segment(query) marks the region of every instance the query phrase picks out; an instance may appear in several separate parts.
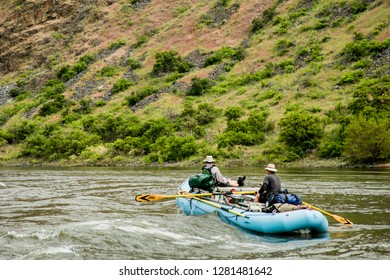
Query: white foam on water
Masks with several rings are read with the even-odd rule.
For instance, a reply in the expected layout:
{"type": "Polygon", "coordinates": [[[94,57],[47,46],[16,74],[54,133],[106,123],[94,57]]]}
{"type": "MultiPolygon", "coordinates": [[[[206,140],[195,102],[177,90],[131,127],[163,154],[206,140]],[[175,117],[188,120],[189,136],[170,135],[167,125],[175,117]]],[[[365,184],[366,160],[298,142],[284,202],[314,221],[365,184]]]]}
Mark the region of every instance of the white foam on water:
{"type": "Polygon", "coordinates": [[[133,224],[129,224],[127,225],[123,225],[117,226],[115,227],[126,232],[133,233],[141,235],[148,235],[157,237],[160,239],[168,238],[169,239],[182,239],[186,238],[183,235],[168,231],[160,227],[156,227],[154,224],[152,227],[145,227],[145,224],[140,226],[138,226],[133,224]]]}
{"type": "Polygon", "coordinates": [[[59,236],[61,232],[61,230],[39,230],[39,231],[28,233],[21,233],[14,231],[9,231],[7,232],[7,236],[12,238],[19,239],[28,239],[33,238],[31,239],[46,240],[55,238],[59,236]]]}

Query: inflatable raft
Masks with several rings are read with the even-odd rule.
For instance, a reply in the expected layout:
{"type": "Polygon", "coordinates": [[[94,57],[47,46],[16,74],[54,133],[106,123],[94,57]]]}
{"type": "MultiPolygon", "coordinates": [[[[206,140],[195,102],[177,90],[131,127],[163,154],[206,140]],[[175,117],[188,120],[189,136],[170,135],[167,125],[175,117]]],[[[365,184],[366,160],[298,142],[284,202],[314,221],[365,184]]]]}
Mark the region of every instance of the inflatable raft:
{"type": "MultiPolygon", "coordinates": [[[[327,231],[328,227],[328,222],[325,216],[320,212],[316,210],[304,209],[282,212],[268,213],[262,212],[261,207],[255,207],[245,206],[238,204],[227,203],[214,197],[209,197],[193,196],[195,197],[177,198],[175,202],[185,215],[202,215],[216,212],[222,220],[226,222],[248,230],[260,233],[273,234],[296,232],[301,232],[322,233],[327,231]]],[[[179,193],[190,192],[190,187],[187,179],[179,187],[179,193]]]]}

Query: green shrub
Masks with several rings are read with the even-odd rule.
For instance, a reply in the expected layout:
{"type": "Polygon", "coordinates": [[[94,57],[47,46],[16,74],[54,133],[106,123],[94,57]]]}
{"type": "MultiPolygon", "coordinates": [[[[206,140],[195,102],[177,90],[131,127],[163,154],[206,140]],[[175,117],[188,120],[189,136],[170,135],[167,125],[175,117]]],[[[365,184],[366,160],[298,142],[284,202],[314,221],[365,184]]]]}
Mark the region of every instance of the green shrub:
{"type": "Polygon", "coordinates": [[[191,87],[189,91],[187,93],[188,96],[200,96],[208,92],[208,91],[211,87],[212,84],[211,83],[207,78],[201,79],[203,78],[193,77],[191,80],[191,87]]]}
{"type": "Polygon", "coordinates": [[[96,57],[94,55],[90,55],[88,54],[83,56],[78,60],[81,62],[83,62],[87,64],[88,65],[89,65],[94,62],[96,61],[96,57]]]}
{"type": "Polygon", "coordinates": [[[261,30],[263,29],[266,24],[262,18],[261,18],[258,17],[253,19],[251,24],[250,33],[256,33],[261,30]]]}
{"type": "Polygon", "coordinates": [[[82,159],[83,159],[90,163],[94,163],[99,161],[103,159],[107,156],[108,156],[109,150],[105,145],[97,145],[95,146],[90,146],[83,150],[80,155],[79,157],[82,159]]]}
{"type": "Polygon", "coordinates": [[[22,100],[30,95],[30,92],[19,87],[13,87],[8,93],[11,97],[15,98],[16,101],[18,101],[22,100]]]}
{"type": "Polygon", "coordinates": [[[322,158],[331,158],[340,157],[342,154],[344,150],[345,146],[345,140],[346,136],[345,129],[345,124],[342,123],[334,127],[330,132],[324,133],[321,143],[319,147],[319,156],[322,158]]]}
{"type": "Polygon", "coordinates": [[[135,105],[140,101],[145,98],[151,95],[156,94],[159,90],[159,88],[152,86],[147,86],[143,88],[136,92],[134,92],[129,96],[128,96],[125,98],[127,103],[129,107],[131,107],[135,105]]]}
{"type": "Polygon", "coordinates": [[[280,35],[284,35],[288,33],[287,29],[283,27],[280,27],[276,32],[276,34],[282,36],[280,35]]]}
{"type": "Polygon", "coordinates": [[[354,83],[360,80],[364,75],[364,71],[362,70],[354,70],[356,71],[352,71],[348,72],[342,76],[340,78],[338,82],[337,81],[337,85],[342,85],[347,84],[354,83]]]}
{"type": "Polygon", "coordinates": [[[126,135],[129,135],[123,139],[117,139],[113,144],[115,150],[123,153],[130,154],[134,156],[140,156],[149,154],[151,151],[152,145],[161,137],[172,135],[173,131],[173,124],[165,118],[161,118],[148,121],[144,123],[140,123],[134,124],[128,127],[126,135]]]}
{"type": "Polygon", "coordinates": [[[231,5],[228,3],[232,0],[218,0],[213,6],[212,8],[205,13],[202,13],[200,17],[196,26],[201,29],[203,26],[210,27],[217,27],[222,25],[226,23],[227,20],[231,15],[232,14],[239,9],[240,5],[237,1],[231,5]]]}
{"type": "Polygon", "coordinates": [[[202,25],[209,26],[212,24],[213,19],[211,14],[203,14],[205,13],[201,14],[201,15],[199,19],[199,24],[196,26],[199,27],[202,25]]]}
{"type": "Polygon", "coordinates": [[[296,11],[292,13],[289,13],[288,18],[294,22],[299,18],[305,16],[307,14],[307,10],[306,9],[302,9],[297,11],[296,11]]]}
{"type": "Polygon", "coordinates": [[[366,118],[359,116],[353,120],[346,128],[346,141],[344,154],[352,163],[371,163],[384,161],[390,159],[390,119],[386,118],[382,119],[378,118],[366,118]]]}
{"type": "Polygon", "coordinates": [[[317,14],[320,24],[316,26],[320,29],[329,26],[335,27],[340,26],[343,22],[347,21],[351,21],[355,19],[357,14],[364,12],[367,8],[367,1],[361,0],[357,0],[353,1],[331,1],[329,4],[323,5],[322,10],[317,14]]]}
{"type": "Polygon", "coordinates": [[[371,115],[375,115],[380,114],[387,115],[388,112],[390,112],[390,98],[388,93],[390,92],[390,79],[389,75],[378,78],[368,79],[363,79],[355,88],[352,93],[353,99],[349,105],[348,108],[352,114],[357,115],[361,113],[371,115]]]}
{"type": "Polygon", "coordinates": [[[167,83],[171,83],[181,78],[186,74],[182,73],[171,73],[173,74],[169,74],[165,77],[164,81],[167,83]]]}
{"type": "Polygon", "coordinates": [[[120,48],[125,45],[126,45],[126,41],[122,39],[119,39],[114,42],[110,44],[109,49],[111,50],[115,50],[120,48]]]}
{"type": "Polygon", "coordinates": [[[228,126],[224,133],[218,135],[217,140],[218,148],[224,148],[233,146],[238,145],[250,146],[260,144],[264,139],[265,133],[273,130],[274,128],[271,123],[267,122],[267,118],[269,113],[265,112],[252,111],[249,116],[247,120],[243,121],[232,119],[228,122],[228,126]]]}
{"type": "Polygon", "coordinates": [[[65,89],[65,85],[64,83],[54,79],[53,80],[49,80],[46,85],[42,90],[44,98],[46,98],[47,99],[63,93],[65,89]]]}
{"type": "Polygon", "coordinates": [[[159,155],[156,153],[149,153],[145,158],[145,163],[148,164],[155,162],[159,162],[159,155]]]}
{"type": "MultiPolygon", "coordinates": [[[[10,144],[12,143],[12,137],[13,137],[12,133],[9,132],[5,129],[0,128],[0,141],[4,141],[10,144]]],[[[4,144],[6,144],[5,142],[4,144]]]]}
{"type": "Polygon", "coordinates": [[[233,106],[235,107],[230,107],[226,109],[224,115],[227,119],[227,121],[233,120],[237,120],[239,119],[243,116],[244,112],[240,107],[233,106]]]}
{"type": "Polygon", "coordinates": [[[33,134],[27,138],[22,149],[21,148],[20,157],[29,156],[37,158],[45,158],[47,157],[46,152],[46,143],[48,139],[45,135],[41,134],[33,134]]]}
{"type": "Polygon", "coordinates": [[[118,67],[116,66],[105,66],[99,71],[98,72],[98,76],[103,77],[112,77],[116,75],[120,72],[118,67]]]}
{"type": "Polygon", "coordinates": [[[30,156],[38,158],[43,158],[49,160],[57,160],[63,158],[68,158],[73,155],[78,156],[85,149],[89,146],[98,144],[100,140],[98,136],[90,134],[78,129],[58,129],[51,132],[50,137],[37,133],[26,138],[25,145],[21,152],[21,156],[30,156]]]}
{"type": "Polygon", "coordinates": [[[89,67],[87,66],[95,60],[94,56],[88,55],[84,55],[86,56],[81,57],[78,62],[77,62],[73,65],[68,65],[62,66],[58,72],[57,73],[57,78],[58,78],[64,81],[68,81],[69,80],[78,74],[84,71],[89,67]]]}
{"type": "Polygon", "coordinates": [[[211,103],[202,103],[198,105],[197,109],[193,108],[192,103],[188,102],[184,104],[184,109],[175,121],[175,126],[177,130],[182,131],[188,132],[192,135],[198,138],[205,135],[205,128],[204,126],[209,124],[215,121],[221,114],[221,110],[215,107],[215,105],[211,103]]]}
{"type": "Polygon", "coordinates": [[[130,69],[134,70],[140,68],[141,66],[140,62],[130,57],[130,58],[127,59],[127,65],[128,65],[130,69]]]}
{"type": "Polygon", "coordinates": [[[266,145],[262,153],[263,156],[261,158],[263,162],[265,156],[266,161],[269,162],[292,162],[297,160],[301,157],[294,152],[288,147],[282,143],[276,142],[272,142],[272,144],[266,144],[266,145]]]}
{"type": "Polygon", "coordinates": [[[290,73],[294,72],[295,68],[294,61],[290,60],[285,60],[276,65],[276,70],[280,70],[284,73],[290,73]]]}
{"type": "Polygon", "coordinates": [[[386,39],[386,40],[382,42],[378,42],[373,40],[369,41],[356,34],[355,41],[347,44],[341,52],[340,55],[345,62],[349,63],[358,61],[366,57],[376,55],[382,52],[390,47],[390,39],[386,39]]]}
{"type": "Polygon", "coordinates": [[[232,77],[225,81],[220,81],[215,85],[210,88],[210,92],[216,94],[221,95],[227,92],[233,88],[240,87],[259,82],[262,80],[269,78],[275,75],[275,69],[276,67],[274,63],[270,62],[265,65],[265,69],[256,72],[252,74],[246,73],[241,74],[237,76],[232,77]]]}
{"type": "Polygon", "coordinates": [[[155,57],[156,61],[154,65],[153,66],[152,74],[155,75],[159,75],[174,72],[184,73],[189,71],[193,66],[191,63],[184,61],[182,57],[180,57],[176,51],[167,51],[163,52],[157,53],[155,57]]]}
{"type": "Polygon", "coordinates": [[[72,70],[70,65],[65,65],[64,67],[63,65],[57,73],[57,77],[62,80],[67,81],[69,80],[77,74],[76,72],[72,70]]]}
{"type": "Polygon", "coordinates": [[[121,78],[113,84],[113,88],[112,91],[114,94],[125,91],[126,90],[131,86],[133,85],[133,82],[130,81],[124,78],[121,78]]]}
{"type": "Polygon", "coordinates": [[[43,104],[39,111],[39,115],[44,117],[49,115],[54,114],[60,111],[65,105],[67,101],[63,95],[59,95],[53,98],[49,101],[43,104]]]}
{"type": "Polygon", "coordinates": [[[217,142],[219,150],[221,148],[232,147],[237,145],[250,146],[258,144],[264,139],[264,134],[256,134],[258,135],[251,134],[241,131],[228,131],[217,136],[217,142]]]}
{"type": "Polygon", "coordinates": [[[300,110],[296,110],[289,112],[281,118],[280,123],[279,122],[281,128],[279,136],[279,140],[284,143],[288,146],[292,148],[295,153],[301,157],[303,157],[307,151],[317,148],[323,133],[323,126],[319,118],[313,114],[306,111],[300,110]]]}
{"type": "Polygon", "coordinates": [[[216,108],[214,104],[210,103],[202,103],[198,105],[198,109],[193,116],[197,121],[198,125],[205,125],[211,123],[218,117],[221,115],[221,110],[216,108]]]}
{"type": "Polygon", "coordinates": [[[295,45],[294,44],[292,41],[287,40],[283,38],[284,39],[279,39],[276,43],[275,47],[274,48],[278,55],[281,55],[279,56],[286,54],[291,47],[295,45]]]}
{"type": "Polygon", "coordinates": [[[65,89],[65,85],[64,83],[57,80],[50,80],[44,88],[42,92],[43,94],[43,98],[42,96],[43,102],[44,102],[39,111],[39,115],[42,116],[47,116],[58,112],[67,104],[67,100],[65,98],[62,94],[63,93],[65,89]]]}
{"type": "Polygon", "coordinates": [[[148,40],[148,36],[146,35],[139,35],[138,37],[137,35],[137,40],[135,46],[135,47],[139,47],[146,43],[148,40]]]}
{"type": "Polygon", "coordinates": [[[364,69],[369,67],[371,63],[370,59],[362,58],[364,59],[362,59],[358,61],[353,64],[353,69],[364,69]]]}
{"type": "Polygon", "coordinates": [[[329,26],[328,25],[328,24],[326,20],[322,19],[318,20],[317,20],[313,27],[314,30],[319,30],[324,29],[329,26]]]}
{"type": "Polygon", "coordinates": [[[321,146],[319,150],[319,154],[321,158],[332,158],[339,157],[342,155],[344,148],[344,147],[341,143],[335,142],[328,142],[321,146]]]}
{"type": "Polygon", "coordinates": [[[316,42],[311,42],[308,46],[300,47],[298,49],[297,54],[295,58],[295,63],[298,64],[307,64],[313,62],[318,62],[323,61],[323,57],[321,53],[321,49],[320,45],[316,42]]]}
{"type": "Polygon", "coordinates": [[[275,98],[276,101],[278,101],[282,98],[281,94],[277,91],[273,89],[270,89],[265,91],[260,94],[261,93],[256,94],[256,100],[257,102],[261,102],[266,100],[275,98]]]}
{"type": "Polygon", "coordinates": [[[237,48],[237,49],[229,47],[224,46],[218,51],[214,54],[206,59],[204,65],[206,67],[212,65],[217,64],[224,60],[228,58],[238,60],[238,61],[243,60],[245,56],[244,51],[245,50],[241,47],[237,48]]]}
{"type": "Polygon", "coordinates": [[[72,66],[72,70],[76,73],[77,73],[77,74],[82,72],[88,68],[88,67],[87,63],[83,61],[80,61],[76,63],[72,66]]]}
{"type": "Polygon", "coordinates": [[[276,15],[276,7],[277,3],[271,7],[267,9],[262,13],[261,17],[256,17],[258,18],[253,19],[251,26],[250,31],[251,34],[256,33],[259,31],[270,22],[271,22],[276,15]]]}
{"type": "Polygon", "coordinates": [[[38,125],[30,121],[24,120],[22,120],[16,124],[13,125],[7,129],[7,134],[5,135],[8,135],[7,139],[10,144],[17,144],[22,142],[29,136],[33,134],[38,130],[38,125]]]}
{"type": "Polygon", "coordinates": [[[163,162],[178,161],[183,160],[195,154],[197,150],[197,146],[194,137],[190,136],[185,137],[169,136],[164,136],[157,139],[156,143],[152,145],[152,150],[157,154],[159,159],[163,162]]]}
{"type": "Polygon", "coordinates": [[[92,101],[90,100],[84,100],[84,99],[80,101],[79,104],[78,108],[75,108],[74,111],[75,113],[82,114],[86,115],[87,114],[91,113],[93,105],[92,101]]]}
{"type": "MultiPolygon", "coordinates": [[[[151,145],[154,144],[159,137],[167,136],[172,135],[173,131],[173,124],[168,119],[164,118],[150,120],[142,124],[138,119],[134,117],[134,120],[130,120],[125,128],[122,132],[121,138],[118,138],[113,142],[112,147],[115,153],[122,153],[134,156],[140,156],[149,154],[151,151],[151,145]]],[[[120,127],[118,127],[117,131],[120,132],[120,127]]]]}
{"type": "Polygon", "coordinates": [[[141,137],[133,137],[129,136],[124,139],[118,139],[111,145],[114,150],[115,155],[116,154],[124,154],[132,156],[142,156],[149,152],[150,150],[150,143],[151,142],[146,139],[147,141],[141,137]]]}
{"type": "Polygon", "coordinates": [[[10,96],[14,98],[18,96],[18,95],[22,93],[22,91],[19,87],[15,87],[11,89],[8,93],[10,96]]]}
{"type": "Polygon", "coordinates": [[[106,101],[102,100],[98,100],[97,102],[96,100],[95,106],[98,107],[102,107],[106,105],[106,101]]]}
{"type": "Polygon", "coordinates": [[[88,115],[82,118],[81,121],[84,131],[88,132],[88,133],[97,135],[105,142],[112,142],[119,138],[124,138],[130,135],[133,136],[139,136],[131,130],[138,126],[140,122],[138,118],[131,114],[125,115],[117,115],[113,113],[103,113],[96,116],[88,115]]]}
{"type": "Polygon", "coordinates": [[[142,127],[142,138],[147,139],[153,143],[159,138],[163,136],[168,136],[172,135],[174,126],[172,122],[171,122],[166,118],[162,118],[156,119],[145,122],[142,127]]]}

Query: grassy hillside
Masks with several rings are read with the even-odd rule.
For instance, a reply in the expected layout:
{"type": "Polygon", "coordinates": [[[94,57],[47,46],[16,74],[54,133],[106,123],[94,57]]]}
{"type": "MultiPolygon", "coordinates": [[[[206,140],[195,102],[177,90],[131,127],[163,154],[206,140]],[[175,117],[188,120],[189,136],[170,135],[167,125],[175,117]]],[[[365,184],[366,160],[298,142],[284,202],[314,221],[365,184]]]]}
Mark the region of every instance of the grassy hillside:
{"type": "Polygon", "coordinates": [[[262,164],[272,161],[279,164],[300,161],[304,159],[363,164],[388,162],[390,155],[389,73],[390,21],[390,2],[385,0],[351,0],[335,1],[303,0],[251,1],[247,0],[179,1],[138,0],[116,1],[17,1],[8,0],[0,5],[0,72],[0,164],[22,164],[121,165],[164,163],[197,164],[207,155],[212,155],[225,164],[262,164]]]}

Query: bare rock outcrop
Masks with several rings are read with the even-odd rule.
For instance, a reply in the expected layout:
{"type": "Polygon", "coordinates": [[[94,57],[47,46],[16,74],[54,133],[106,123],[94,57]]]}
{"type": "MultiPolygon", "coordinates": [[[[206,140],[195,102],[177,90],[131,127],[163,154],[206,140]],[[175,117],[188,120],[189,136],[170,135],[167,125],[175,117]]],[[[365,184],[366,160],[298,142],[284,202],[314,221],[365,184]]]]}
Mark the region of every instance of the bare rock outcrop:
{"type": "Polygon", "coordinates": [[[28,0],[24,1],[10,0],[0,9],[0,74],[5,74],[22,69],[35,69],[46,63],[50,63],[50,56],[63,49],[66,44],[72,40],[76,34],[80,33],[83,29],[81,22],[88,19],[92,19],[99,20],[99,8],[111,4],[106,0],[41,0],[28,0]],[[8,14],[7,11],[13,11],[8,14]]]}

